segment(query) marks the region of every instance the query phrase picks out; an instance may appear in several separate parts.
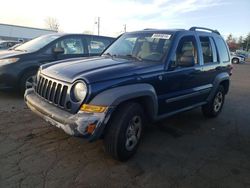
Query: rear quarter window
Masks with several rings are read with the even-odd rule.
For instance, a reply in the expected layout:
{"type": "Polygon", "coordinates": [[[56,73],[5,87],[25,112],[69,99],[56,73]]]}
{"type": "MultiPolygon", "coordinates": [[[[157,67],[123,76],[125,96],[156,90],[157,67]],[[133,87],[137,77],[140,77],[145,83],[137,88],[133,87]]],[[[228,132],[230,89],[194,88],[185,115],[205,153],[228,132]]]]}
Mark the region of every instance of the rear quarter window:
{"type": "Polygon", "coordinates": [[[215,38],[215,41],[217,48],[219,56],[220,62],[225,62],[223,63],[230,62],[230,58],[227,46],[225,42],[222,38],[215,38]]]}

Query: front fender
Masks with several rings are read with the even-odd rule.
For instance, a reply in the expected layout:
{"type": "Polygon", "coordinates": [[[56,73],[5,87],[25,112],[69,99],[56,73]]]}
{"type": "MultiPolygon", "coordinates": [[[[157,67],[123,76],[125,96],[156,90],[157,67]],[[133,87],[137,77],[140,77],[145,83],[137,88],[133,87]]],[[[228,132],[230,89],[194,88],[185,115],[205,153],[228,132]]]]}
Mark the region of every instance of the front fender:
{"type": "Polygon", "coordinates": [[[133,99],[141,97],[149,97],[147,98],[151,101],[147,101],[150,105],[150,109],[152,117],[156,116],[158,112],[158,104],[157,95],[152,85],[143,83],[141,84],[137,84],[122,86],[106,90],[106,91],[100,93],[90,101],[90,104],[96,105],[109,106],[116,106],[122,103],[123,102],[133,99]]]}

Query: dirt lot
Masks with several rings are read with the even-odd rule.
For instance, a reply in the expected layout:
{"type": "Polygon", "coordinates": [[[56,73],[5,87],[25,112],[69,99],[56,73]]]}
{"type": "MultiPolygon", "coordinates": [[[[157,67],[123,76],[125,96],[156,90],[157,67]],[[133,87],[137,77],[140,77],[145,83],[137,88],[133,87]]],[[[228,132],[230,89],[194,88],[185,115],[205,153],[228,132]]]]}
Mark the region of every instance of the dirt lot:
{"type": "Polygon", "coordinates": [[[158,187],[213,188],[218,187],[233,188],[250,187],[250,63],[239,65],[235,65],[230,92],[226,100],[223,112],[217,119],[207,119],[202,116],[199,109],[188,112],[158,123],[147,131],[136,155],[129,161],[125,163],[114,161],[109,155],[104,152],[102,141],[89,143],[83,139],[70,137],[60,130],[50,126],[27,109],[24,104],[22,97],[7,93],[0,93],[0,187],[95,187],[158,187]]]}

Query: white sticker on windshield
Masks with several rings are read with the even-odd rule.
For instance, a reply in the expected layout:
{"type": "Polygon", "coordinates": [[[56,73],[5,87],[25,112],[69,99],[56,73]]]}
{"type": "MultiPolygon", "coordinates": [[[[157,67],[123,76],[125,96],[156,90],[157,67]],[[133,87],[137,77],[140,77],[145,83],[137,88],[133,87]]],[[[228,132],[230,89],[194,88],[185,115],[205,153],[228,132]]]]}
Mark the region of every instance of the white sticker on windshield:
{"type": "Polygon", "coordinates": [[[169,34],[159,34],[157,33],[156,35],[156,33],[152,35],[151,38],[164,39],[170,39],[171,35],[169,34]]]}

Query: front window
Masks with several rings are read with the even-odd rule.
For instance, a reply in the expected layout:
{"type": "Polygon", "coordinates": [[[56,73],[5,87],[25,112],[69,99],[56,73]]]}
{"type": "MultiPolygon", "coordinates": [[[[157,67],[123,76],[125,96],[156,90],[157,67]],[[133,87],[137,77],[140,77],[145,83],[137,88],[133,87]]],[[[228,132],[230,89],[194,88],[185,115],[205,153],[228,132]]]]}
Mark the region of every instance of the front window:
{"type": "Polygon", "coordinates": [[[132,58],[139,61],[145,61],[162,62],[164,57],[165,57],[169,49],[171,40],[171,35],[167,33],[128,33],[130,34],[125,34],[122,36],[117,40],[105,51],[103,55],[109,55],[113,57],[124,58],[132,58]]]}
{"type": "Polygon", "coordinates": [[[29,41],[21,45],[14,49],[14,50],[18,51],[33,52],[34,52],[42,48],[51,42],[55,40],[61,36],[55,35],[44,35],[46,36],[42,36],[29,41]]]}
{"type": "Polygon", "coordinates": [[[171,66],[172,68],[181,67],[185,67],[187,66],[182,64],[183,59],[189,58],[193,58],[194,62],[194,64],[200,64],[198,63],[197,50],[197,46],[195,41],[195,37],[193,36],[185,36],[181,38],[179,42],[174,56],[171,62],[172,62],[171,66]]]}
{"type": "Polygon", "coordinates": [[[62,54],[67,55],[79,54],[83,54],[85,53],[84,48],[84,46],[80,37],[72,37],[70,38],[65,38],[56,42],[56,44],[52,46],[52,47],[47,50],[47,53],[51,53],[53,48],[62,48],[64,49],[64,53],[62,54]]]}

